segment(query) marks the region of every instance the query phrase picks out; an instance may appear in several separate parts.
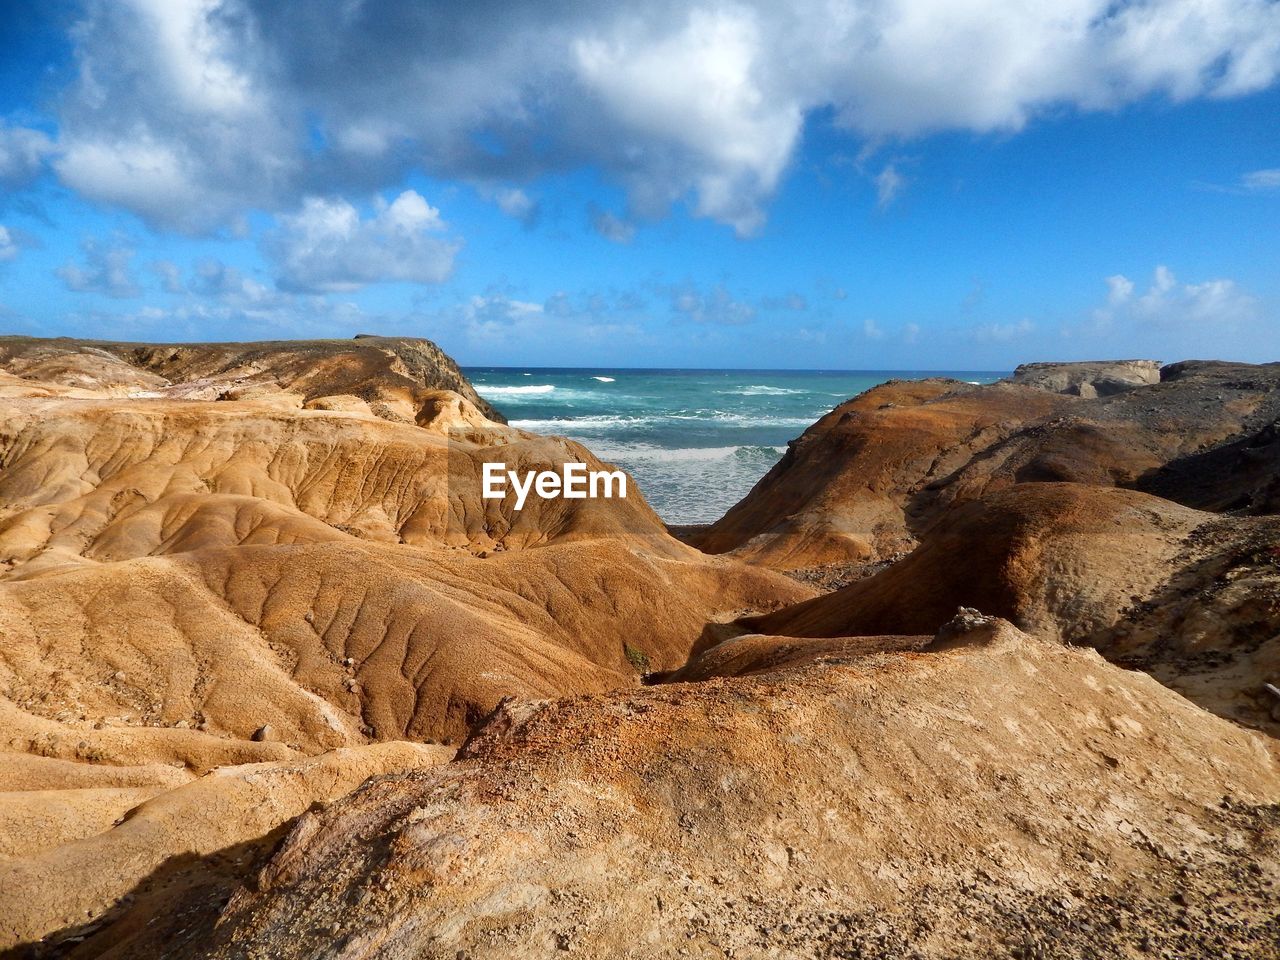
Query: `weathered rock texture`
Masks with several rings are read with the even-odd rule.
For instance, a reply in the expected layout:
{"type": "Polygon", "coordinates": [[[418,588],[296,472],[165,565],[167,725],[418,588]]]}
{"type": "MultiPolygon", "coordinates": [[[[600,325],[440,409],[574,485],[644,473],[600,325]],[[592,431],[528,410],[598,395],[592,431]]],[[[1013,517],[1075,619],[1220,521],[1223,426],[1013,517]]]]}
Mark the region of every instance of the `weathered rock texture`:
{"type": "Polygon", "coordinates": [[[731,553],[781,569],[888,559],[909,551],[952,506],[1020,482],[1061,481],[1133,488],[1202,509],[1268,513],[1280,506],[1280,433],[1280,364],[1254,365],[1194,361],[1165,366],[1159,383],[1089,400],[1012,382],[976,387],[949,381],[889,382],[843,404],[808,429],[749,495],[693,542],[711,553],[731,553]]]}
{"type": "Polygon", "coordinates": [[[258,392],[281,392],[304,403],[322,402],[327,398],[355,398],[386,419],[413,421],[425,394],[444,389],[465,397],[489,419],[503,422],[501,416],[479,397],[451,358],[432,342],[421,338],[361,336],[351,340],[330,340],[192,344],[150,344],[0,336],[0,364],[9,374],[40,382],[107,391],[126,396],[159,396],[196,399],[235,399],[258,392]]]}
{"type": "Polygon", "coordinates": [[[180,957],[583,957],[1080,956],[1273,956],[1278,929],[1273,889],[1280,876],[1277,757],[1274,742],[1207,715],[1146,676],[1115,669],[1095,654],[1035,640],[998,621],[975,617],[924,652],[801,658],[756,676],[503,707],[464,747],[459,763],[374,782],[322,812],[305,815],[254,883],[238,890],[218,919],[167,931],[169,955],[180,957]]]}
{"type": "Polygon", "coordinates": [[[1163,368],[1160,382],[1110,393],[1118,382],[1150,375],[1125,364],[1030,370],[989,388],[942,380],[886,384],[842,405],[810,429],[747,499],[703,536],[711,557],[672,539],[638,492],[626,500],[488,501],[480,498],[480,464],[499,460],[520,471],[597,460],[579,445],[503,426],[430,343],[371,339],[339,344],[159,346],[0,340],[0,915],[0,948],[20,957],[135,958],[882,957],[1275,957],[1280,935],[1280,758],[1275,740],[1241,724],[1280,733],[1280,714],[1261,685],[1280,671],[1280,519],[1274,518],[1280,368],[1192,362],[1163,368]],[[826,597],[775,571],[819,564],[877,571],[826,597]]]}
{"type": "Polygon", "coordinates": [[[1129,360],[1125,361],[1093,361],[1062,363],[1031,363],[1018,366],[1009,381],[1054,392],[1089,398],[1109,395],[1161,382],[1160,362],[1152,360],[1129,360]]]}
{"type": "Polygon", "coordinates": [[[1072,401],[1034,388],[1001,384],[979,389],[957,381],[935,379],[886,383],[836,407],[791,444],[786,454],[743,500],[693,542],[708,553],[730,553],[781,569],[879,559],[910,550],[916,543],[914,529],[932,516],[928,506],[936,487],[991,446],[1017,432],[1027,420],[1064,411],[1072,401]]]}
{"type": "Polygon", "coordinates": [[[787,636],[836,637],[934,632],[962,605],[1003,616],[1040,638],[1096,647],[1109,658],[1144,669],[1211,711],[1280,735],[1280,702],[1263,685],[1280,677],[1280,517],[1232,518],[1197,511],[1139,492],[1075,484],[1020,484],[954,508],[933,528],[917,551],[882,572],[828,595],[743,623],[746,629],[787,636]]]}
{"type": "Polygon", "coordinates": [[[523,472],[578,461],[604,466],[579,445],[515,430],[487,418],[464,381],[439,389],[457,369],[426,341],[152,347],[9,340],[8,372],[0,380],[0,948],[45,940],[44,950],[112,921],[110,931],[92,938],[126,956],[156,955],[131,945],[181,887],[217,899],[271,849],[281,827],[313,804],[338,797],[372,775],[442,762],[475,724],[508,695],[538,698],[637,686],[644,671],[677,669],[710,624],[804,599],[811,591],[777,574],[702,554],[670,538],[633,484],[627,500],[531,500],[524,510],[480,496],[481,463],[499,461],[523,472]]]}

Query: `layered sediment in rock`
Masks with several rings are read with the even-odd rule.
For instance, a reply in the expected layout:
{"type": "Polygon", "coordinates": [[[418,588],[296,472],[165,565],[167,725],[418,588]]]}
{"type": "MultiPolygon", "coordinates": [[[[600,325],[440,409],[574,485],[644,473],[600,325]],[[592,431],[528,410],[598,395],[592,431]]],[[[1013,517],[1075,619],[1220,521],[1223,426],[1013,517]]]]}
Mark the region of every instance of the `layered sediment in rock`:
{"type": "Polygon", "coordinates": [[[491,420],[503,420],[474,390],[452,359],[431,341],[420,338],[360,336],[352,340],[301,340],[249,343],[155,344],[0,336],[0,365],[10,374],[37,382],[104,391],[126,396],[153,396],[208,400],[241,398],[255,394],[278,393],[300,404],[324,403],[328,398],[348,398],[363,403],[378,416],[412,423],[426,393],[443,390],[461,395],[491,420]]]}
{"type": "Polygon", "coordinates": [[[1280,714],[1262,684],[1280,673],[1280,525],[1272,510],[1280,368],[1197,362],[1163,367],[1161,381],[1109,394],[1108,382],[1149,375],[1126,364],[1031,370],[988,388],[947,380],[884,384],[815,423],[747,499],[704,535],[711,557],[672,539],[637,491],[623,500],[484,500],[481,463],[524,471],[600,461],[574,443],[497,423],[428,343],[410,341],[173,347],[8,340],[0,380],[0,951],[73,958],[790,956],[1053,957],[1136,955],[1274,957],[1280,860],[1279,753],[1280,714]],[[826,597],[771,568],[873,563],[874,574],[826,597]]]}
{"type": "Polygon", "coordinates": [[[1022,364],[1017,367],[1010,382],[1055,392],[1088,398],[1113,395],[1139,387],[1159,383],[1161,379],[1160,362],[1152,360],[1128,360],[1124,361],[1096,361],[1022,364]]]}
{"type": "Polygon", "coordinates": [[[781,569],[881,560],[907,553],[950,507],[1021,482],[1062,481],[1133,488],[1202,509],[1265,513],[1274,511],[1280,491],[1273,467],[1280,463],[1280,364],[1255,365],[1191,361],[1163,367],[1160,382],[1097,398],[1070,396],[1016,382],[977,386],[941,381],[883,384],[837,407],[802,435],[775,468],[743,500],[693,542],[710,552],[732,554],[781,569]]]}
{"type": "Polygon", "coordinates": [[[214,925],[195,923],[166,940],[174,957],[386,957],[719,956],[991,956],[1050,950],[1061,956],[1153,954],[1269,956],[1277,934],[1272,887],[1280,876],[1275,807],[1280,775],[1273,741],[1209,716],[1151,679],[1113,667],[1094,654],[1032,639],[999,622],[978,618],[930,649],[786,663],[753,676],[562,700],[502,707],[447,767],[376,781],[324,811],[303,817],[254,883],[239,889],[214,925]]]}
{"type": "Polygon", "coordinates": [[[314,803],[334,800],[372,775],[441,762],[504,696],[545,697],[635,687],[644,672],[678,668],[710,624],[806,598],[811,591],[776,574],[702,554],[672,539],[633,485],[624,499],[502,501],[481,498],[481,464],[494,461],[521,472],[578,462],[605,467],[578,444],[517,431],[492,420],[462,393],[426,387],[430,345],[359,341],[357,345],[132,347],[9,341],[9,370],[0,386],[0,820],[0,949],[47,938],[50,946],[110,926],[93,941],[136,956],[132,938],[169,909],[171,887],[222,897],[278,839],[278,829],[314,803]]]}
{"type": "Polygon", "coordinates": [[[1222,518],[1138,492],[1076,484],[1019,484],[955,508],[934,527],[917,550],[887,570],[831,594],[743,623],[745,629],[787,636],[834,637],[935,631],[962,605],[1006,617],[1036,636],[1060,642],[1091,645],[1113,660],[1144,669],[1215,713],[1280,735],[1280,701],[1265,689],[1266,681],[1280,677],[1280,518],[1222,518]]]}

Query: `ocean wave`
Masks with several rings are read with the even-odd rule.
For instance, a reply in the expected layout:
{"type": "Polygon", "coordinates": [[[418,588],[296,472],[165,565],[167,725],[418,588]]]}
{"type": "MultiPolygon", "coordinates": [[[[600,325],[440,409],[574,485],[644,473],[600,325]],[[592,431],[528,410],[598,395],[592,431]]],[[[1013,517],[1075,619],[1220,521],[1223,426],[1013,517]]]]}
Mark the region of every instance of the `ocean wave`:
{"type": "Polygon", "coordinates": [[[594,376],[590,378],[603,383],[611,383],[616,382],[616,378],[609,377],[605,376],[594,376]]]}
{"type": "Polygon", "coordinates": [[[763,385],[751,385],[737,389],[717,392],[726,395],[755,396],[777,396],[810,393],[808,390],[777,387],[763,385]]]}
{"type": "Polygon", "coordinates": [[[577,418],[529,419],[518,419],[509,421],[512,427],[534,432],[563,434],[581,430],[605,430],[620,427],[640,426],[656,422],[657,418],[614,416],[586,416],[577,418]]]}
{"type": "Polygon", "coordinates": [[[551,384],[519,386],[491,386],[483,384],[476,384],[476,390],[483,396],[505,396],[531,394],[546,394],[555,391],[556,387],[551,384]]]}
{"type": "Polygon", "coordinates": [[[716,447],[670,448],[639,444],[628,444],[619,446],[595,445],[591,448],[595,455],[607,461],[624,462],[630,461],[667,463],[682,462],[693,462],[702,463],[732,460],[743,461],[775,460],[787,451],[785,446],[767,445],[743,445],[716,447]]]}
{"type": "Polygon", "coordinates": [[[686,423],[699,422],[723,426],[807,428],[822,414],[811,417],[762,417],[753,415],[716,411],[710,414],[663,414],[632,416],[620,416],[600,415],[575,418],[519,419],[510,421],[513,427],[540,433],[567,434],[618,429],[634,429],[660,426],[674,422],[686,423]]]}

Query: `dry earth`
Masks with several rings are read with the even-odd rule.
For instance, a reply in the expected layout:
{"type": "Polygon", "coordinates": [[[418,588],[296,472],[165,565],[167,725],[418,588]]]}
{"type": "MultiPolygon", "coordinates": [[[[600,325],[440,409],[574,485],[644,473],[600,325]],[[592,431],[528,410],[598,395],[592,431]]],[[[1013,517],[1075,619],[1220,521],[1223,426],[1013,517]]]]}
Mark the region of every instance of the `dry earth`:
{"type": "Polygon", "coordinates": [[[152,345],[0,338],[0,946],[13,957],[135,958],[880,957],[1280,957],[1280,752],[1280,701],[1261,686],[1280,672],[1280,521],[1276,521],[1280,367],[1214,363],[1030,365],[994,387],[935,380],[879,386],[821,418],[744,501],[710,529],[685,534],[715,557],[673,539],[639,495],[620,501],[532,501],[523,512],[479,496],[480,463],[499,459],[521,471],[596,458],[575,443],[513,430],[477,397],[452,361],[426,340],[367,338],[275,344],[152,345]]]}
{"type": "Polygon", "coordinates": [[[750,676],[654,687],[641,691],[504,705],[446,767],[372,782],[340,804],[303,818],[256,880],[235,893],[215,926],[195,924],[169,933],[172,955],[227,958],[362,957],[889,957],[1276,956],[1280,770],[1274,741],[1211,717],[1144,675],[1117,669],[1095,654],[1029,638],[1001,621],[969,616],[919,653],[800,652],[750,676]]]}
{"type": "Polygon", "coordinates": [[[1090,397],[1056,392],[1066,383],[1120,382],[1133,374],[1129,363],[1037,365],[1004,383],[979,388],[954,381],[890,382],[838,406],[806,431],[745,499],[692,541],[710,553],[730,553],[781,569],[888,559],[908,551],[953,506],[1020,482],[1060,481],[1136,488],[1200,509],[1272,514],[1280,507],[1280,364],[1255,365],[1188,361],[1161,368],[1160,382],[1090,397]],[[1048,367],[1064,372],[1050,377],[1048,367]]]}
{"type": "MultiPolygon", "coordinates": [[[[811,591],[777,574],[706,556],[671,539],[643,499],[534,502],[521,511],[479,496],[480,462],[500,460],[521,470],[596,459],[574,443],[513,431],[437,382],[424,357],[443,357],[430,343],[363,339],[352,345],[172,347],[8,341],[10,372],[0,385],[0,750],[7,762],[0,764],[0,948],[81,935],[123,912],[108,940],[139,926],[138,916],[159,912],[176,875],[199,876],[217,850],[245,846],[244,870],[267,838],[314,802],[333,800],[373,774],[442,762],[472,727],[505,696],[541,697],[635,686],[643,672],[679,667],[708,624],[805,598],[811,591]],[[191,820],[193,808],[216,813],[218,830],[191,820]]],[[[457,368],[438,362],[449,387],[457,368]]]]}

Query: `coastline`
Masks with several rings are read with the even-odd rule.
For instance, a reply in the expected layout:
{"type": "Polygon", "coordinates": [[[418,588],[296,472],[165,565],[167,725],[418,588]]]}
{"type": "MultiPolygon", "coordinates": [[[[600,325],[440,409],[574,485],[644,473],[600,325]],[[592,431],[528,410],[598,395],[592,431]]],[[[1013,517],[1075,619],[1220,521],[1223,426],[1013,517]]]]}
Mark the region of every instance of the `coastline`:
{"type": "MultiPolygon", "coordinates": [[[[775,405],[789,450],[712,523],[665,523],[644,500],[529,498],[522,508],[481,495],[482,464],[551,470],[596,458],[592,446],[497,421],[453,387],[449,366],[373,361],[365,342],[325,345],[323,377],[307,345],[179,345],[162,354],[96,343],[1,340],[0,711],[9,720],[0,763],[7,805],[0,813],[0,948],[228,960],[249,952],[300,960],[373,943],[400,953],[617,956],[644,928],[661,954],[691,943],[726,954],[821,956],[832,950],[976,957],[1065,943],[1072,952],[1266,956],[1276,936],[1271,885],[1280,877],[1280,697],[1270,692],[1280,660],[1280,365],[1133,362],[1029,365],[996,383],[891,379],[827,404],[801,428],[775,405]],[[1231,887],[1230,914],[1201,911],[1231,887]]],[[[741,406],[817,403],[811,381],[765,383],[755,374],[719,385],[741,406]]],[[[433,356],[425,341],[378,340],[379,350],[433,356]]],[[[688,479],[714,483],[707,456],[685,458],[688,479]]]]}

